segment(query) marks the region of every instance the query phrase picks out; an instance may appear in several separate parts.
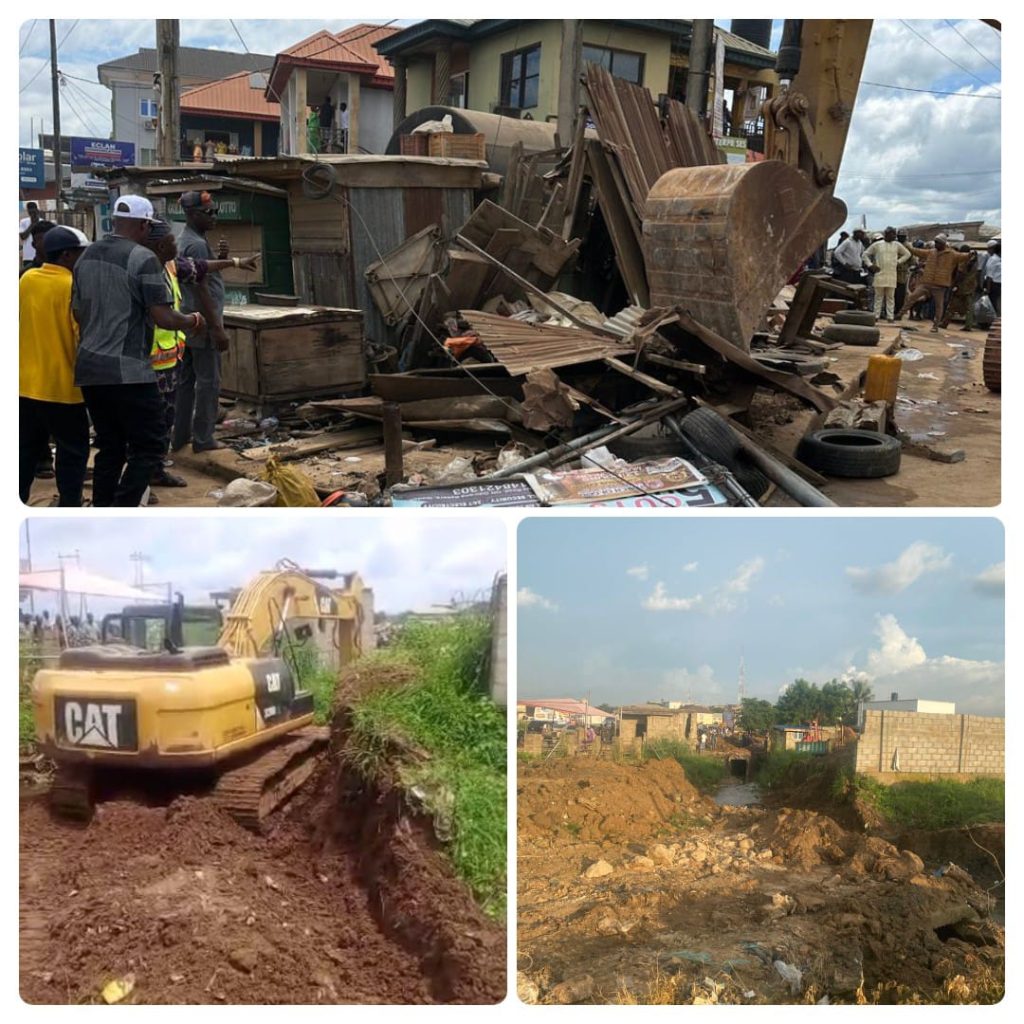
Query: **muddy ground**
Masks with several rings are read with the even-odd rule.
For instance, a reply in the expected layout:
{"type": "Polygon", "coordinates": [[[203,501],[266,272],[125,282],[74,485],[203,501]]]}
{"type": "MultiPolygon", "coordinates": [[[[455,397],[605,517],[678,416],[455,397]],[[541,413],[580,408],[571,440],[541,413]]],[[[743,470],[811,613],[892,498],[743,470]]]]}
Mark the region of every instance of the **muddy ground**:
{"type": "MultiPolygon", "coordinates": [[[[881,339],[877,348],[843,347],[830,352],[830,369],[846,386],[866,368],[869,355],[886,351],[902,332],[903,343],[919,350],[924,358],[903,365],[896,421],[915,438],[947,451],[963,449],[965,460],[951,464],[905,453],[899,473],[881,480],[831,480],[823,490],[841,506],[937,506],[989,507],[1000,502],[1000,396],[987,391],[981,377],[985,332],[962,332],[958,326],[931,335],[928,323],[906,322],[896,325],[880,324],[881,339]]],[[[194,455],[187,448],[175,456],[172,472],[187,480],[186,488],[155,488],[159,507],[214,506],[227,481],[254,471],[252,464],[230,451],[194,455]]],[[[811,426],[817,415],[796,400],[764,392],[759,394],[750,416],[757,434],[783,451],[793,453],[800,438],[811,426]]],[[[326,486],[359,489],[370,479],[370,493],[377,494],[376,480],[384,473],[382,452],[358,452],[358,466],[347,463],[354,455],[345,451],[313,457],[305,469],[326,486]]],[[[464,439],[440,452],[430,450],[406,453],[406,469],[430,478],[456,455],[472,458],[476,450],[464,439]]],[[[57,500],[54,480],[35,480],[29,505],[44,508],[57,500]]],[[[777,490],[767,504],[792,505],[792,500],[777,490]]],[[[91,483],[86,481],[85,498],[91,500],[91,483]]],[[[822,317],[819,327],[832,321],[822,317]]]]}
{"type": "Polygon", "coordinates": [[[23,798],[20,809],[20,992],[29,1003],[96,1003],[106,983],[132,975],[131,1003],[493,1003],[505,997],[505,929],[484,916],[439,851],[429,823],[406,809],[399,793],[367,790],[328,757],[311,783],[257,835],[242,828],[201,796],[182,796],[147,807],[138,797],[102,802],[88,827],[52,819],[43,792],[23,798]]]}
{"type": "Polygon", "coordinates": [[[580,757],[519,765],[518,990],[527,1001],[550,1003],[740,1003],[993,1001],[1002,985],[1003,929],[990,916],[996,901],[960,864],[949,869],[948,847],[922,858],[879,837],[848,829],[820,811],[781,807],[720,807],[691,787],[678,763],[667,760],[634,766],[580,757]]]}

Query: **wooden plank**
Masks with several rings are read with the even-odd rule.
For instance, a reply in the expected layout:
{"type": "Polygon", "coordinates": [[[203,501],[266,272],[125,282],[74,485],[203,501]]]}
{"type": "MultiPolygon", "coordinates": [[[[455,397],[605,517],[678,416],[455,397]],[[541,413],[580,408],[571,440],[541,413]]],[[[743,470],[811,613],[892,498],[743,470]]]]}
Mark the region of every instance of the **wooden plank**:
{"type": "Polygon", "coordinates": [[[644,352],[641,357],[646,361],[683,371],[703,375],[707,372],[704,365],[671,358],[655,353],[644,352]]]}
{"type": "Polygon", "coordinates": [[[613,357],[607,356],[603,360],[606,366],[644,385],[659,394],[674,398],[684,394],[680,390],[658,379],[633,369],[626,364],[613,357]]]}
{"type": "Polygon", "coordinates": [[[365,446],[367,442],[381,440],[381,430],[376,426],[363,426],[344,431],[282,444],[270,444],[248,449],[240,453],[241,457],[252,462],[266,462],[272,455],[285,462],[324,452],[365,446]]]}

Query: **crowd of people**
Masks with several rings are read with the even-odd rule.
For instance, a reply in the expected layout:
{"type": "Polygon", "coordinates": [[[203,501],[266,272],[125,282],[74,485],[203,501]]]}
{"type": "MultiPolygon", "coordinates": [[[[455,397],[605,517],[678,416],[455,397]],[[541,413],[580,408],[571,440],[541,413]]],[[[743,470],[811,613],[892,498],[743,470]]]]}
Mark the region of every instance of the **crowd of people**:
{"type": "Polygon", "coordinates": [[[45,610],[39,614],[19,613],[19,636],[22,641],[29,641],[41,647],[52,647],[58,650],[76,647],[82,647],[100,643],[101,639],[100,628],[92,613],[88,612],[83,616],[69,615],[66,619],[59,614],[51,618],[49,611],[45,610]]]}
{"type": "Polygon", "coordinates": [[[172,453],[190,444],[196,453],[223,447],[213,434],[219,411],[220,355],[229,345],[223,324],[224,290],[221,271],[230,267],[256,268],[259,257],[233,258],[223,238],[215,255],[207,236],[217,224],[217,208],[208,192],[188,191],[179,197],[186,224],[178,240],[167,222],[156,217],[150,200],[138,195],[121,196],[113,205],[113,232],[91,243],[81,231],[42,220],[32,203],[19,231],[25,244],[19,290],[19,495],[28,504],[35,477],[54,475],[60,506],[81,506],[91,444],[96,450],[92,471],[92,505],[100,507],[155,503],[151,487],[185,487],[185,480],[170,472],[172,453]]]}
{"type": "Polygon", "coordinates": [[[947,236],[940,232],[929,245],[922,238],[909,242],[907,232],[888,226],[884,232],[869,238],[867,232],[858,228],[851,233],[843,232],[832,256],[832,270],[834,278],[848,283],[867,285],[870,305],[878,319],[894,322],[905,318],[932,321],[932,332],[948,326],[953,316],[964,318],[963,330],[974,330],[976,326],[975,306],[983,296],[988,299],[994,316],[1001,316],[1001,240],[989,240],[985,252],[980,254],[967,244],[951,249],[947,236]]]}

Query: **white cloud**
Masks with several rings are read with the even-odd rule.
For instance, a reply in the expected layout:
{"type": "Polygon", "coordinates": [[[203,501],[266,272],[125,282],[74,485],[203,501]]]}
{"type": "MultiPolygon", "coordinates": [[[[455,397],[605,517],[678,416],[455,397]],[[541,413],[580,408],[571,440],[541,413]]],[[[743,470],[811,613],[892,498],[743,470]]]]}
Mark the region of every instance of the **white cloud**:
{"type": "Polygon", "coordinates": [[[742,603],[737,596],[748,592],[753,582],[764,568],[764,559],[758,556],[740,565],[733,575],[711,590],[707,595],[699,594],[688,597],[676,597],[669,594],[664,583],[660,581],[656,583],[654,591],[643,601],[643,608],[652,611],[702,611],[712,615],[735,611],[742,603]]]}
{"type": "Polygon", "coordinates": [[[649,576],[649,567],[645,564],[632,567],[627,569],[626,574],[640,580],[646,581],[649,576]]]}
{"type": "Polygon", "coordinates": [[[739,566],[735,574],[723,584],[723,589],[730,593],[744,593],[749,591],[751,583],[759,576],[765,566],[765,561],[760,555],[739,566]]]}
{"type": "Polygon", "coordinates": [[[518,590],[517,597],[517,603],[519,607],[533,607],[540,608],[547,611],[558,611],[558,605],[539,594],[538,594],[526,587],[522,587],[518,590]]]}
{"type": "Polygon", "coordinates": [[[868,593],[900,593],[926,574],[948,568],[952,562],[952,555],[946,553],[939,547],[923,541],[917,541],[908,546],[894,561],[874,568],[860,567],[848,567],[845,572],[856,588],[868,593]]]}
{"type": "Polygon", "coordinates": [[[699,563],[695,561],[684,564],[681,569],[685,572],[693,572],[697,570],[699,563]]]}
{"type": "Polygon", "coordinates": [[[890,692],[898,692],[903,699],[915,698],[952,701],[956,703],[958,712],[1000,716],[1004,714],[1005,696],[1005,663],[988,660],[971,660],[948,655],[930,657],[916,638],[908,635],[892,614],[879,615],[876,631],[878,646],[869,651],[866,670],[850,666],[843,678],[848,681],[859,679],[871,682],[877,699],[885,699],[890,692]]]}
{"type": "Polygon", "coordinates": [[[1003,561],[988,567],[973,580],[973,588],[980,593],[991,596],[1003,596],[1005,588],[1005,565],[1003,561]]]}
{"type": "Polygon", "coordinates": [[[724,691],[722,684],[715,678],[714,671],[710,665],[702,664],[693,671],[684,667],[670,669],[663,672],[657,694],[651,695],[663,698],[677,700],[691,699],[696,702],[712,701],[722,696],[724,691]]]}
{"type": "Polygon", "coordinates": [[[664,583],[660,581],[655,586],[653,593],[646,598],[643,603],[644,608],[651,611],[692,611],[700,609],[704,603],[704,597],[700,594],[689,597],[675,597],[669,596],[664,583]]]}

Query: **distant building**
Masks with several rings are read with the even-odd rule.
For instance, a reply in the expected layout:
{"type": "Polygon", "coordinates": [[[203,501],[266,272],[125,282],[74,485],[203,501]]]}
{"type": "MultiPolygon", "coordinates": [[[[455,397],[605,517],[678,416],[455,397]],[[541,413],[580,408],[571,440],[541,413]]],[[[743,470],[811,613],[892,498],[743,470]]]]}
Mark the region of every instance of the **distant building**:
{"type": "MultiPolygon", "coordinates": [[[[154,165],[156,156],[156,131],[158,115],[158,94],[153,79],[159,70],[159,58],[155,48],[140,48],[138,53],[106,62],[97,67],[98,80],[111,90],[112,139],[135,144],[137,165],[144,166],[154,165]]],[[[274,62],[274,56],[265,54],[239,53],[180,46],[178,53],[178,71],[180,87],[183,91],[242,72],[268,72],[274,62]]]]}
{"type": "Polygon", "coordinates": [[[900,229],[906,231],[910,239],[920,238],[930,242],[938,233],[945,233],[950,242],[981,242],[1000,234],[1000,228],[985,224],[982,220],[968,222],[953,222],[903,225],[900,229]]]}
{"type": "Polygon", "coordinates": [[[950,702],[921,699],[899,699],[898,693],[893,692],[889,700],[885,701],[863,701],[858,703],[857,722],[857,730],[863,730],[866,711],[893,711],[912,712],[947,715],[956,715],[956,702],[950,702]]]}
{"type": "Polygon", "coordinates": [[[266,73],[244,71],[182,92],[181,98],[181,160],[192,162],[194,145],[204,146],[209,140],[231,153],[247,156],[277,156],[281,105],[266,96],[268,77],[266,73]]]}
{"type": "Polygon", "coordinates": [[[600,725],[609,717],[614,717],[613,713],[605,711],[593,704],[571,698],[540,698],[520,700],[517,704],[517,718],[534,721],[549,722],[553,724],[567,724],[572,721],[596,726],[600,725]]]}
{"type": "Polygon", "coordinates": [[[299,155],[314,151],[383,153],[391,135],[394,77],[391,64],[373,48],[397,32],[397,28],[378,25],[360,24],[338,33],[322,30],[276,55],[269,78],[267,95],[280,103],[280,154],[299,155]],[[307,122],[311,107],[319,108],[328,97],[334,110],[331,133],[322,132],[321,140],[310,140],[307,122]],[[349,125],[347,137],[342,135],[340,103],[346,103],[349,125]]]}

